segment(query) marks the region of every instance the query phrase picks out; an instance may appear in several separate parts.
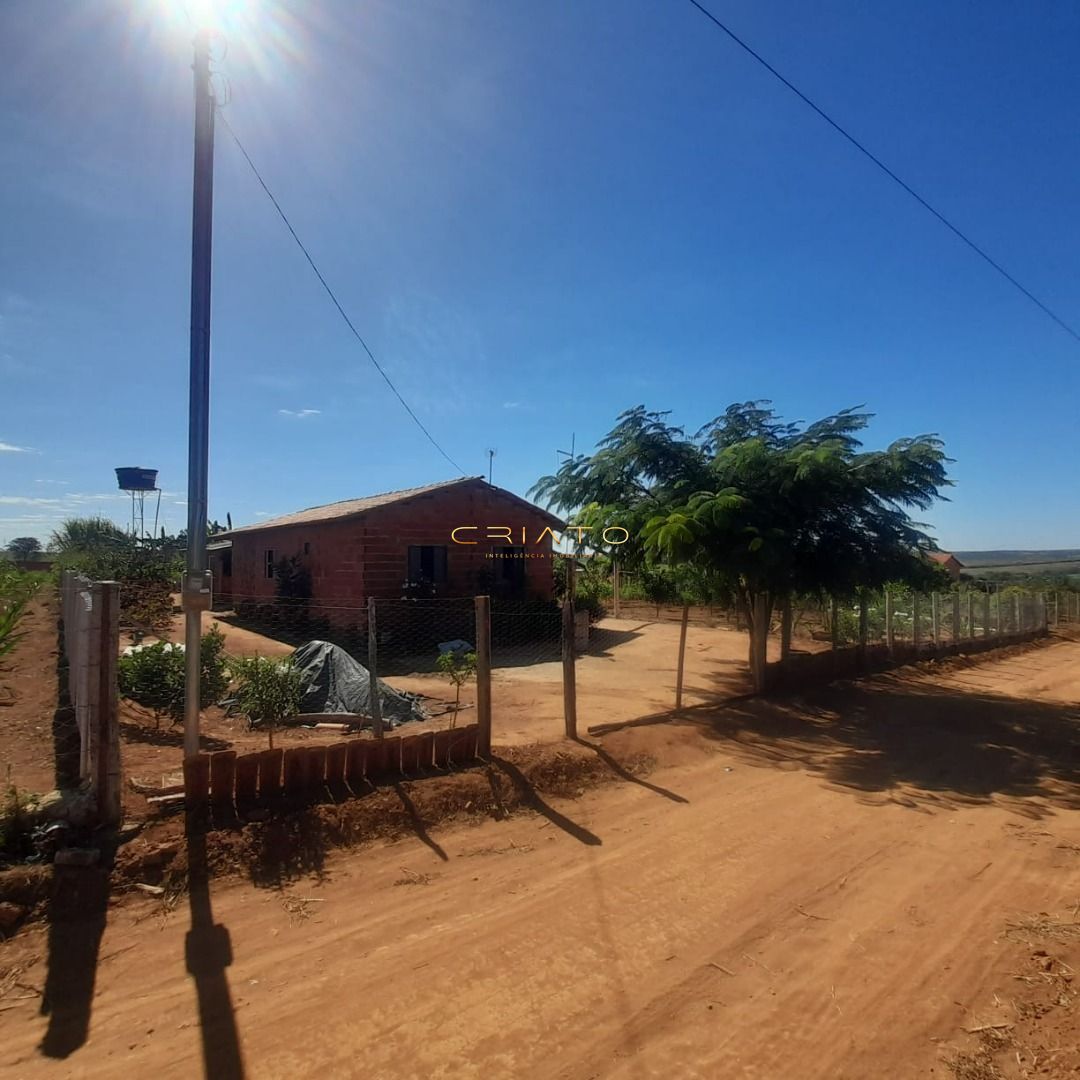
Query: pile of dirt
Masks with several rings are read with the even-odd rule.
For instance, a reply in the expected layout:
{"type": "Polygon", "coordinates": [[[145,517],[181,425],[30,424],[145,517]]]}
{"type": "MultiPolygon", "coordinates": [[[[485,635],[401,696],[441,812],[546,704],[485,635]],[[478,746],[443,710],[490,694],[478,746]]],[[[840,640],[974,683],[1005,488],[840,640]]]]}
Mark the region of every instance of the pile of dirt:
{"type": "Polygon", "coordinates": [[[1055,1080],[1080,1074],[1080,1047],[1076,1043],[1078,993],[1075,978],[1080,966],[1080,926],[1075,911],[1054,915],[1043,912],[1009,922],[1003,936],[1016,944],[1008,988],[1002,987],[993,995],[994,1006],[988,1006],[986,1021],[966,1030],[976,1043],[946,1060],[956,1080],[1003,1080],[1007,1078],[1037,1076],[1055,1080]]]}
{"type": "MultiPolygon", "coordinates": [[[[643,753],[629,753],[618,758],[583,745],[496,748],[490,764],[451,774],[375,787],[368,794],[341,802],[271,812],[255,811],[255,820],[240,821],[205,832],[205,859],[210,874],[217,876],[245,875],[259,886],[278,885],[302,876],[321,874],[329,851],[407,835],[417,835],[430,844],[429,830],[456,820],[502,818],[521,812],[553,813],[545,798],[577,798],[596,785],[649,773],[655,763],[643,753]]],[[[171,895],[187,888],[188,844],[180,817],[148,824],[136,838],[118,850],[112,874],[113,889],[131,888],[137,883],[161,886],[171,895]]]]}

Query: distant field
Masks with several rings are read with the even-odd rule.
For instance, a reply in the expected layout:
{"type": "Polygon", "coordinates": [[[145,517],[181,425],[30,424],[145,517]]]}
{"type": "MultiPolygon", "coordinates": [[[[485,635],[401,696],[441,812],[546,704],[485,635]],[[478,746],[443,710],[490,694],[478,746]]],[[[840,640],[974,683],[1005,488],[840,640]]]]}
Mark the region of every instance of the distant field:
{"type": "Polygon", "coordinates": [[[1068,575],[1080,577],[1080,549],[1061,549],[1057,550],[1002,550],[953,552],[967,570],[999,574],[1032,575],[1068,575]]]}

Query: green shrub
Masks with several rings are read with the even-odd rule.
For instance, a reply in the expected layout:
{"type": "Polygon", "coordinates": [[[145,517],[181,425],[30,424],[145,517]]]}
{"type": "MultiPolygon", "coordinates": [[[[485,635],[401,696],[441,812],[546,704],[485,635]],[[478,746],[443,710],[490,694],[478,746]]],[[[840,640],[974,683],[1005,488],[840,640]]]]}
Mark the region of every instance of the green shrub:
{"type": "MultiPolygon", "coordinates": [[[[184,714],[185,680],[185,653],[182,645],[161,641],[148,645],[138,646],[118,661],[118,677],[120,692],[125,696],[152,710],[158,718],[165,714],[173,724],[182,721],[184,714]]],[[[202,638],[201,650],[200,707],[204,708],[217,702],[228,687],[227,661],[224,652],[225,637],[215,623],[202,638]]]]}
{"type": "Polygon", "coordinates": [[[256,656],[258,657],[232,659],[228,667],[236,684],[234,695],[237,705],[252,727],[265,725],[268,731],[269,745],[273,749],[273,730],[276,725],[298,713],[303,692],[302,675],[291,660],[256,656]]]}

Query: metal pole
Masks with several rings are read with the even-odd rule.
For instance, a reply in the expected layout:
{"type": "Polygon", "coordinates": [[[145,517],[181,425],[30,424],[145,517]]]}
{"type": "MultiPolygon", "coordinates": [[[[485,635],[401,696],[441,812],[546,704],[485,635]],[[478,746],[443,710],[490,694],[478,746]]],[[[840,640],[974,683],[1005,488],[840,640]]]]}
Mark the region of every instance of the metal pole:
{"type": "Polygon", "coordinates": [[[198,752],[200,696],[201,640],[201,616],[210,606],[210,582],[207,567],[207,536],[210,343],[214,109],[210,80],[209,30],[199,30],[194,41],[194,79],[195,101],[189,401],[187,556],[182,598],[185,615],[185,669],[184,757],[194,757],[198,752]]]}

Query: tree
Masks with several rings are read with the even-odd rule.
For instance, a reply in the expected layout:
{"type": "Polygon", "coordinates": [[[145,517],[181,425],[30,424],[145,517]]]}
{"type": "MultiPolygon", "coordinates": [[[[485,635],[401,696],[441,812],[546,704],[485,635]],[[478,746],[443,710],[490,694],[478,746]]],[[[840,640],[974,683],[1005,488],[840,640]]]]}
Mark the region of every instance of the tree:
{"type": "Polygon", "coordinates": [[[460,653],[452,650],[441,653],[437,660],[437,669],[450,680],[456,691],[455,705],[450,724],[451,729],[455,726],[457,713],[460,709],[460,695],[462,686],[470,679],[475,676],[477,668],[477,654],[473,652],[460,653]]]}
{"type": "Polygon", "coordinates": [[[58,530],[53,532],[50,544],[52,549],[66,555],[79,554],[93,554],[103,551],[120,549],[133,546],[133,541],[130,535],[110,520],[99,515],[81,518],[71,518],[64,521],[58,530]]]}
{"type": "Polygon", "coordinates": [[[943,444],[934,434],[900,439],[882,451],[862,452],[859,437],[872,415],[850,408],[808,425],[783,422],[763,400],[733,405],[691,437],[666,422],[665,415],[637,408],[623,414],[596,454],[565,462],[556,475],[542,478],[533,490],[564,512],[581,508],[591,522],[619,520],[631,533],[626,552],[633,561],[689,567],[716,590],[730,590],[750,626],[750,668],[756,690],[764,687],[768,629],[774,607],[797,593],[820,592],[846,596],[896,580],[918,585],[933,575],[924,554],[935,548],[932,539],[907,511],[928,509],[949,483],[943,444]]]}
{"type": "Polygon", "coordinates": [[[25,560],[30,559],[37,553],[41,551],[41,545],[36,537],[16,537],[6,545],[7,554],[14,560],[25,560]]]}
{"type": "Polygon", "coordinates": [[[229,669],[237,684],[234,695],[238,706],[252,727],[265,725],[268,732],[269,747],[273,749],[273,732],[276,725],[296,715],[299,711],[303,695],[303,675],[290,658],[281,659],[259,656],[233,659],[229,669]]]}

